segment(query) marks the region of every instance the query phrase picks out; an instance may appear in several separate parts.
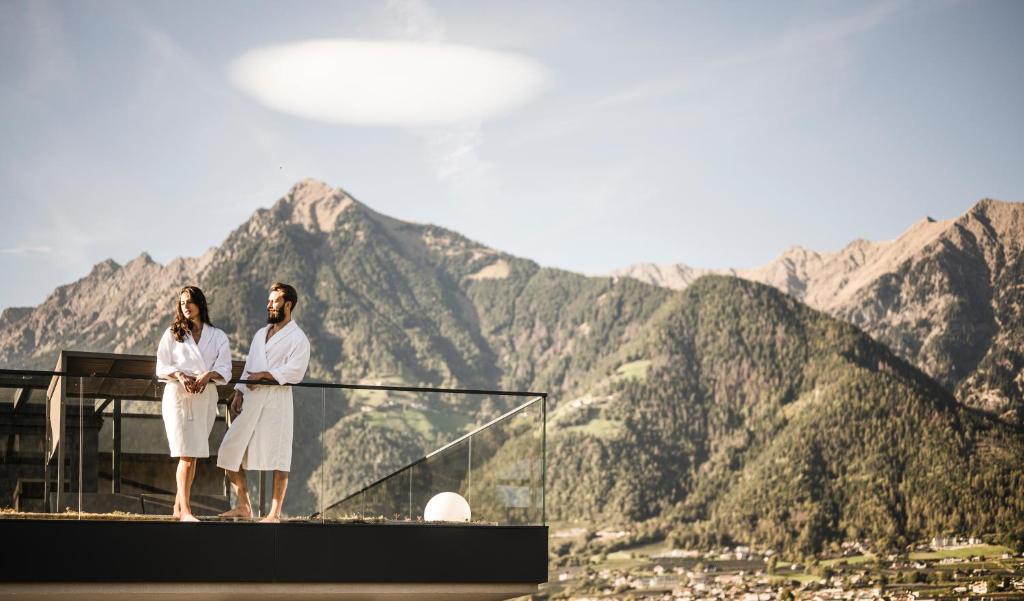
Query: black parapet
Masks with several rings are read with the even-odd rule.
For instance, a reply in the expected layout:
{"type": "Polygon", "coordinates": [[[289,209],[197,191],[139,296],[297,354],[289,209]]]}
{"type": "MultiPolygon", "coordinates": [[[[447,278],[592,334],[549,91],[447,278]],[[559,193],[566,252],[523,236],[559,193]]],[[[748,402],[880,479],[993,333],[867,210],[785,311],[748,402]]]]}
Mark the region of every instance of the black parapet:
{"type": "Polygon", "coordinates": [[[421,523],[341,523],[287,522],[276,524],[211,522],[188,524],[166,521],[137,521],[0,519],[0,583],[144,583],[148,582],[231,583],[511,583],[538,584],[547,581],[547,527],[431,524],[421,523]]]}

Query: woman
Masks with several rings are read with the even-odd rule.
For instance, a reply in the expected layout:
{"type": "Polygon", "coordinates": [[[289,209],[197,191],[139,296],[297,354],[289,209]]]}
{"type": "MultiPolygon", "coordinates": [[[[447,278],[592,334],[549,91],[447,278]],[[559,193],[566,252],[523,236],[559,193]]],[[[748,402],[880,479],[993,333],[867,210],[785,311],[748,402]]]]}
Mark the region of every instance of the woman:
{"type": "Polygon", "coordinates": [[[198,521],[192,513],[190,505],[190,492],[196,469],[196,459],[209,457],[209,437],[217,415],[217,386],[210,386],[210,382],[225,383],[231,378],[232,365],[228,337],[210,323],[205,294],[196,286],[186,286],[179,293],[173,323],[161,338],[157,355],[156,376],[167,381],[162,399],[162,413],[169,444],[171,457],[179,457],[176,473],[177,490],[173,516],[184,522],[198,521]]]}

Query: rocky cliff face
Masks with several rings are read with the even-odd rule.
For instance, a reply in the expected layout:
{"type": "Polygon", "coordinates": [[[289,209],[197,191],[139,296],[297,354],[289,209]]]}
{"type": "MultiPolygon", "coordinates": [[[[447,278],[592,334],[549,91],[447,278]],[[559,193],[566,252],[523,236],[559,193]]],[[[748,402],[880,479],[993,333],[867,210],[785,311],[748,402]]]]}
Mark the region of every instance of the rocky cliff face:
{"type": "Polygon", "coordinates": [[[9,367],[52,369],[61,348],[115,352],[139,352],[144,348],[155,347],[162,327],[169,326],[175,291],[196,272],[197,259],[178,259],[165,266],[159,265],[145,253],[122,266],[110,259],[96,265],[88,275],[74,283],[59,287],[39,307],[7,309],[0,320],[0,363],[9,367]]]}

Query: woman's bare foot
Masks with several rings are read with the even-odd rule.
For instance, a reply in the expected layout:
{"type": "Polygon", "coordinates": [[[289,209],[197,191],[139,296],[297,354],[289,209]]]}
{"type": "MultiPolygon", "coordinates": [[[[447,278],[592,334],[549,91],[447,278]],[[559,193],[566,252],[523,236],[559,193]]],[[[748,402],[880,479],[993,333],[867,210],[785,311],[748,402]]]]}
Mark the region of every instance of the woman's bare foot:
{"type": "Polygon", "coordinates": [[[282,520],[279,515],[270,514],[260,520],[261,523],[278,523],[282,520]]]}
{"type": "Polygon", "coordinates": [[[180,515],[179,521],[184,522],[200,522],[194,515],[190,513],[180,515]]]}
{"type": "Polygon", "coordinates": [[[251,509],[243,506],[238,506],[219,514],[220,517],[231,518],[251,518],[252,514],[251,509]]]}

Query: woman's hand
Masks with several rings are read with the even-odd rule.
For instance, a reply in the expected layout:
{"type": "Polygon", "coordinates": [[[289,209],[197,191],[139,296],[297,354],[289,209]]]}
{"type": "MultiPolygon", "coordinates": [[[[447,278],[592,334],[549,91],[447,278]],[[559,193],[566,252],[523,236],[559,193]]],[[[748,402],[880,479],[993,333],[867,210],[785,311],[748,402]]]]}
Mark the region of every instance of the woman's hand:
{"type": "Polygon", "coordinates": [[[196,392],[200,393],[204,392],[207,385],[217,374],[211,371],[208,371],[201,375],[195,382],[194,387],[196,392]]]}
{"type": "Polygon", "coordinates": [[[195,393],[195,387],[196,379],[193,377],[184,373],[184,372],[179,371],[175,372],[174,376],[182,385],[188,393],[195,393]]]}

